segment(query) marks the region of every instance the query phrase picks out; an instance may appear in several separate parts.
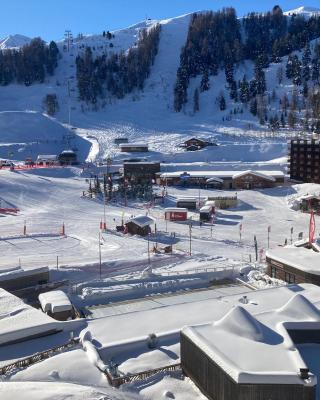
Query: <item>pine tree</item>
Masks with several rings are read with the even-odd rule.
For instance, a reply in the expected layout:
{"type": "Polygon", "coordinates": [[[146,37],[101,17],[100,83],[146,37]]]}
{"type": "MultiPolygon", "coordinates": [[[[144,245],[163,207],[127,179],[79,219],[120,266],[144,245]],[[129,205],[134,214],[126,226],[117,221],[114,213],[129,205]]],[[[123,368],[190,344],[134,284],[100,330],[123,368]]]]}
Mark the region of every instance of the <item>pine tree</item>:
{"type": "Polygon", "coordinates": [[[295,128],[296,120],[295,115],[293,111],[290,111],[288,115],[288,124],[290,128],[295,128]]]}
{"type": "Polygon", "coordinates": [[[243,103],[248,103],[249,99],[250,101],[250,96],[249,83],[248,83],[245,75],[244,75],[242,80],[240,83],[239,91],[240,93],[240,101],[243,103]]]}
{"type": "Polygon", "coordinates": [[[197,87],[194,92],[194,94],[193,101],[194,99],[193,112],[195,113],[199,111],[199,92],[197,87]]]}
{"type": "Polygon", "coordinates": [[[209,74],[207,68],[203,73],[200,85],[200,90],[201,92],[208,91],[210,89],[209,74]]]}
{"type": "Polygon", "coordinates": [[[281,120],[280,118],[282,128],[285,128],[286,124],[284,113],[281,113],[281,120]]]}
{"type": "Polygon", "coordinates": [[[238,101],[238,97],[237,84],[235,80],[233,80],[230,85],[230,98],[234,100],[236,102],[238,101]]]}
{"type": "Polygon", "coordinates": [[[226,101],[224,96],[222,92],[219,97],[219,109],[222,111],[226,110],[226,101]]]}
{"type": "Polygon", "coordinates": [[[308,81],[310,78],[310,70],[311,56],[311,52],[309,43],[305,46],[304,51],[302,58],[302,68],[303,66],[302,74],[304,81],[308,81]]]}
{"type": "Polygon", "coordinates": [[[252,115],[256,116],[258,111],[257,99],[255,98],[253,98],[250,103],[250,111],[252,115]]]}

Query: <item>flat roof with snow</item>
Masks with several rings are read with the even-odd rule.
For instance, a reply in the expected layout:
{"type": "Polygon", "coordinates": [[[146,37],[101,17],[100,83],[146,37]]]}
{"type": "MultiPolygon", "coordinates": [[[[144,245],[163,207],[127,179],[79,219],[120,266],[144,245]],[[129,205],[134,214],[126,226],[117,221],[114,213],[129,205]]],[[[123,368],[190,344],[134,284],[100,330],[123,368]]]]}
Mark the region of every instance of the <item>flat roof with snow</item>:
{"type": "Polygon", "coordinates": [[[167,212],[179,212],[179,213],[183,212],[187,213],[188,211],[188,209],[186,208],[170,207],[172,208],[167,207],[169,208],[165,208],[164,211],[167,212]]]}
{"type": "MultiPolygon", "coordinates": [[[[102,347],[106,347],[147,337],[149,333],[153,332],[158,335],[170,332],[178,334],[184,326],[209,323],[220,320],[236,305],[240,305],[254,315],[266,313],[271,317],[276,310],[280,309],[298,293],[302,294],[319,309],[320,305],[320,287],[310,284],[300,284],[256,291],[252,291],[239,293],[239,287],[236,295],[224,296],[218,291],[216,297],[210,298],[211,293],[217,291],[208,291],[206,297],[196,297],[192,294],[184,295],[182,303],[176,303],[179,299],[175,296],[161,298],[161,302],[152,305],[152,309],[140,309],[136,311],[130,312],[130,308],[118,315],[114,315],[93,320],[89,320],[87,329],[91,332],[93,337],[101,343],[102,347]],[[242,304],[243,293],[247,295],[248,304],[242,304]],[[186,297],[190,297],[193,301],[187,301],[186,297]]],[[[309,316],[304,315],[302,310],[292,310],[293,316],[297,320],[309,319],[309,316]]],[[[283,313],[279,319],[283,319],[283,313]]],[[[236,288],[232,288],[234,293],[236,288]]]]}
{"type": "Polygon", "coordinates": [[[72,310],[72,305],[68,297],[63,291],[59,290],[55,290],[53,291],[47,292],[39,294],[39,301],[41,305],[42,310],[47,313],[48,312],[54,313],[68,311],[72,310]]]}
{"type": "Polygon", "coordinates": [[[121,148],[134,147],[146,147],[147,149],[148,145],[149,144],[141,143],[123,143],[119,144],[120,149],[121,148]]]}
{"type": "Polygon", "coordinates": [[[38,155],[37,160],[57,160],[57,155],[38,155]]]}
{"type": "Polygon", "coordinates": [[[56,321],[42,312],[26,304],[22,300],[3,289],[0,288],[0,345],[27,340],[32,337],[38,337],[62,330],[61,325],[56,321]]]}
{"type": "Polygon", "coordinates": [[[266,251],[266,256],[274,260],[279,262],[293,267],[305,272],[320,275],[320,253],[317,252],[311,249],[308,249],[304,247],[289,246],[287,247],[281,247],[266,251]]]}
{"type": "MultiPolygon", "coordinates": [[[[255,313],[254,308],[240,303],[231,308],[225,315],[211,323],[185,328],[181,331],[190,340],[233,379],[239,384],[293,384],[313,386],[317,383],[316,377],[311,374],[308,379],[302,380],[299,374],[300,369],[307,369],[308,367],[299,352],[288,331],[297,330],[320,330],[320,310],[302,294],[293,292],[292,297],[280,307],[266,312],[255,313]]],[[[257,296],[250,294],[252,298],[257,296]]]]}
{"type": "Polygon", "coordinates": [[[34,268],[29,270],[25,270],[20,267],[12,267],[14,268],[3,269],[5,270],[0,270],[0,282],[31,276],[44,273],[49,273],[49,268],[47,267],[34,268]]]}
{"type": "Polygon", "coordinates": [[[281,171],[265,170],[256,171],[250,170],[242,171],[237,172],[233,171],[178,171],[162,173],[160,178],[179,178],[182,174],[182,176],[186,176],[186,174],[190,175],[190,178],[204,178],[208,179],[213,178],[217,178],[224,179],[229,178],[233,179],[242,175],[250,173],[261,177],[278,178],[283,178],[285,174],[281,171]]]}

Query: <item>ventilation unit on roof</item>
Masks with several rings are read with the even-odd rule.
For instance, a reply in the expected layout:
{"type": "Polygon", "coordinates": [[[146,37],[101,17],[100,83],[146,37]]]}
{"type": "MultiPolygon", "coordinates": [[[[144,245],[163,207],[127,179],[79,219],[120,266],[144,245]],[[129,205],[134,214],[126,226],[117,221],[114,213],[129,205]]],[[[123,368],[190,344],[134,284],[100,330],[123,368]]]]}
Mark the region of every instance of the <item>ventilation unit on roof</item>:
{"type": "Polygon", "coordinates": [[[304,380],[309,378],[309,369],[307,368],[300,368],[300,375],[301,379],[303,379],[304,380]]]}
{"type": "Polygon", "coordinates": [[[248,299],[246,295],[244,295],[239,299],[239,303],[240,302],[243,304],[248,304],[249,303],[248,299]]]}

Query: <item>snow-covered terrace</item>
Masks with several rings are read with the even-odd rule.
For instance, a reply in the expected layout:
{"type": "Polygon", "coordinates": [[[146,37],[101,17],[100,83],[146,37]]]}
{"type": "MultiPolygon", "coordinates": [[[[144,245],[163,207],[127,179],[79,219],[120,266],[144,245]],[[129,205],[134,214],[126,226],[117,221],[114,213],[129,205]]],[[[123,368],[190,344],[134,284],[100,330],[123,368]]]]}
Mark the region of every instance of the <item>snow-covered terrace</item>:
{"type": "Polygon", "coordinates": [[[305,272],[320,275],[320,253],[313,250],[302,247],[289,246],[287,247],[283,247],[275,248],[266,252],[266,256],[274,260],[279,262],[293,267],[305,272]]]}
{"type": "MultiPolygon", "coordinates": [[[[320,309],[320,288],[310,284],[296,285],[256,291],[242,292],[228,296],[210,298],[209,293],[202,297],[193,297],[191,301],[185,300],[179,304],[175,296],[169,297],[164,301],[159,302],[158,306],[154,304],[152,309],[139,309],[132,312],[128,311],[117,315],[90,320],[86,329],[90,331],[95,340],[101,343],[101,347],[105,348],[123,343],[134,342],[145,338],[152,332],[158,335],[178,335],[182,327],[208,323],[220,320],[235,306],[240,305],[255,316],[259,314],[268,313],[270,317],[275,314],[278,322],[291,320],[284,314],[277,311],[290,301],[298,292],[320,309]],[[248,303],[243,305],[243,294],[247,295],[248,303]]],[[[300,321],[311,320],[310,316],[301,311],[294,310],[290,307],[294,320],[300,321]]],[[[320,315],[318,323],[320,330],[320,315]]]]}

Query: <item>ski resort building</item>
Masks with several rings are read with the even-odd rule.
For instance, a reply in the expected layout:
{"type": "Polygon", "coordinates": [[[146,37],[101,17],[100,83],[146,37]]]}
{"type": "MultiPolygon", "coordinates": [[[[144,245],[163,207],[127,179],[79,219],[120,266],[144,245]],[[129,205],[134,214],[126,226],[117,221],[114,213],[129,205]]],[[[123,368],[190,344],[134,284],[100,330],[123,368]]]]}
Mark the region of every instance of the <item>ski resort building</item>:
{"type": "Polygon", "coordinates": [[[320,212],[320,195],[307,195],[303,196],[299,199],[300,203],[300,207],[301,211],[305,212],[309,212],[313,211],[317,213],[320,212]]]}
{"type": "Polygon", "coordinates": [[[290,174],[290,178],[296,180],[304,182],[316,183],[320,183],[320,143],[319,139],[295,139],[288,142],[288,169],[290,174]]]}
{"type": "Polygon", "coordinates": [[[140,215],[130,219],[126,224],[127,232],[133,235],[147,236],[151,231],[151,225],[154,224],[154,219],[148,216],[140,215]]]}
{"type": "Polygon", "coordinates": [[[41,165],[45,166],[56,165],[58,164],[58,156],[56,155],[38,155],[36,162],[37,165],[41,165]]]}
{"type": "Polygon", "coordinates": [[[77,164],[77,154],[72,150],[64,150],[59,154],[58,159],[61,165],[73,165],[77,164]]]}
{"type": "Polygon", "coordinates": [[[118,137],[120,138],[115,138],[114,141],[115,144],[120,145],[118,144],[128,143],[128,138],[126,137],[118,137]]]}
{"type": "Polygon", "coordinates": [[[290,247],[281,247],[266,251],[267,272],[271,277],[283,280],[288,283],[311,283],[320,286],[320,253],[309,248],[292,246],[290,247]]]}
{"type": "Polygon", "coordinates": [[[176,208],[172,207],[174,208],[165,208],[165,220],[174,221],[186,221],[187,219],[188,213],[188,209],[186,208],[176,208]]]}
{"type": "Polygon", "coordinates": [[[152,162],[143,161],[139,162],[123,162],[123,174],[126,179],[135,183],[149,183],[155,178],[156,174],[160,172],[160,162],[152,162]]]}
{"type": "Polygon", "coordinates": [[[228,171],[184,171],[170,172],[158,174],[157,184],[179,186],[177,185],[188,186],[195,185],[205,187],[211,187],[213,183],[215,187],[219,189],[253,189],[268,188],[284,185],[284,173],[281,171],[258,171],[249,170],[240,172],[228,171]]]}
{"type": "Polygon", "coordinates": [[[15,291],[39,285],[46,285],[49,281],[49,267],[40,267],[42,268],[37,268],[25,270],[21,268],[13,268],[6,270],[2,270],[0,273],[0,288],[10,291],[15,291]]]}
{"type": "Polygon", "coordinates": [[[148,144],[140,143],[122,143],[119,145],[121,153],[122,152],[129,152],[127,153],[134,152],[147,152],[149,151],[148,146],[148,144]]]}
{"type": "MultiPolygon", "coordinates": [[[[192,379],[206,396],[211,400],[259,400],[263,399],[282,400],[315,400],[317,379],[309,370],[309,366],[301,355],[297,346],[307,345],[311,343],[319,343],[319,332],[320,311],[302,294],[295,294],[289,301],[279,308],[255,314],[253,303],[245,296],[224,315],[213,322],[184,328],[181,333],[181,362],[184,373],[192,379]]],[[[319,344],[316,353],[320,355],[319,344]]]]}

